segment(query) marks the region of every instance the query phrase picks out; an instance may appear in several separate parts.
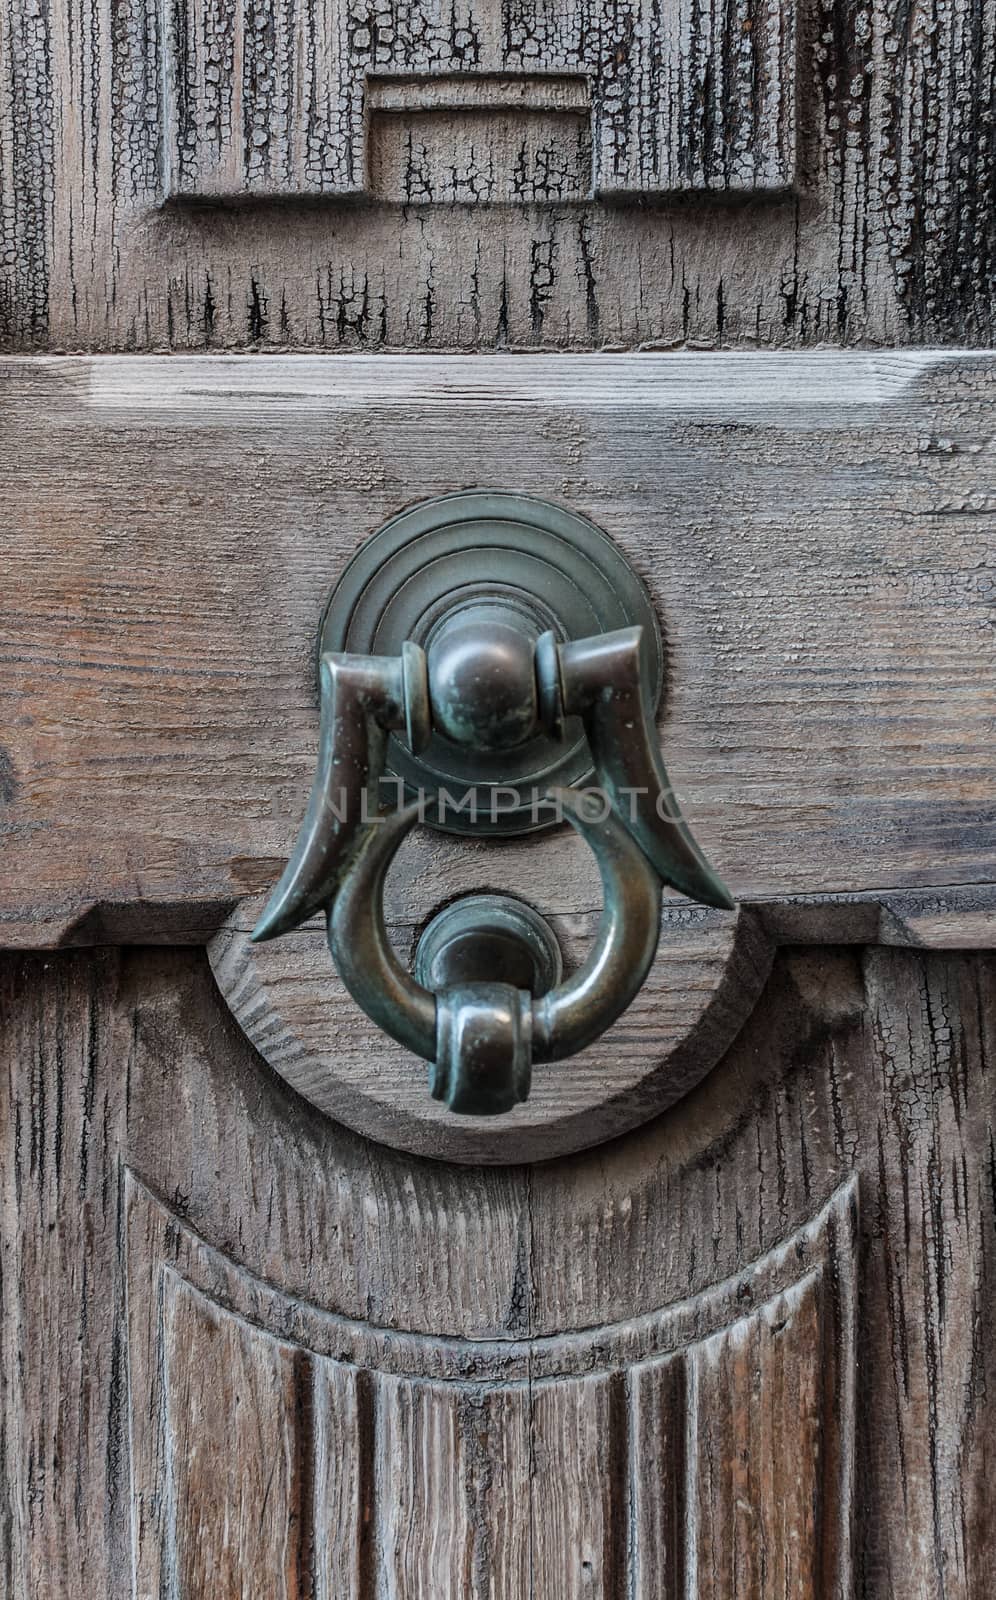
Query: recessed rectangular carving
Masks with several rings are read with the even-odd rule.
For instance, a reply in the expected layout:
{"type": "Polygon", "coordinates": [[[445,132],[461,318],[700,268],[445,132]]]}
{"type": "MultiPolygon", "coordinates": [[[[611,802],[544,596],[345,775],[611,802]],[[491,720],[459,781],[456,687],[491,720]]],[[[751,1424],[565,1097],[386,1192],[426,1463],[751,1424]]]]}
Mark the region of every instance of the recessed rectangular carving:
{"type": "Polygon", "coordinates": [[[715,0],[633,0],[621,6],[606,0],[554,0],[538,14],[534,4],[516,0],[502,10],[467,0],[444,14],[415,0],[399,1],[374,15],[350,11],[343,0],[319,7],[296,7],[287,0],[256,8],[247,0],[167,0],[165,191],[170,198],[256,198],[379,193],[397,198],[468,200],[574,198],[589,192],[585,142],[574,125],[548,148],[530,124],[539,111],[587,119],[596,194],[784,190],[795,178],[795,6],[771,0],[738,0],[734,11],[715,0]],[[425,153],[406,156],[407,145],[370,141],[371,114],[420,110],[437,113],[432,127],[423,131],[425,153]],[[495,113],[500,104],[504,115],[488,135],[462,124],[460,112],[495,113]],[[525,169],[517,180],[516,146],[521,146],[525,169]],[[491,171],[481,143],[494,151],[491,171]],[[547,95],[535,87],[546,76],[547,95]]]}
{"type": "Polygon", "coordinates": [[[554,76],[444,75],[419,79],[373,78],[368,82],[368,181],[370,190],[380,198],[409,204],[574,201],[588,199],[592,190],[592,152],[590,98],[584,78],[554,76]]]}
{"type": "Polygon", "coordinates": [[[370,190],[381,199],[413,204],[440,202],[461,204],[567,202],[587,199],[591,186],[591,144],[589,120],[577,116],[507,115],[474,114],[455,118],[445,112],[409,119],[396,116],[373,118],[370,139],[370,190]]]}

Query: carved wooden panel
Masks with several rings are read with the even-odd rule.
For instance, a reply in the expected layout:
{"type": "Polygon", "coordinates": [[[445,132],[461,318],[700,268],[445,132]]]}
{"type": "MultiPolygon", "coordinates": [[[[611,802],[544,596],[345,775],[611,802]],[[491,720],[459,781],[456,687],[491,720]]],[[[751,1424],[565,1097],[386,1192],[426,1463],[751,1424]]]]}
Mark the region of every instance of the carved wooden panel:
{"type": "Polygon", "coordinates": [[[590,94],[585,78],[566,76],[450,76],[437,74],[419,79],[368,78],[367,82],[367,183],[371,192],[384,200],[416,205],[433,202],[465,205],[508,202],[523,204],[579,202],[591,195],[593,157],[590,94]]]}
{"type": "MultiPolygon", "coordinates": [[[[514,115],[532,95],[547,96],[558,75],[571,75],[582,92],[591,130],[589,173],[579,195],[668,191],[783,189],[793,182],[795,164],[796,26],[794,1],[741,0],[734,18],[721,6],[703,8],[689,0],[624,0],[549,0],[541,6],[509,0],[502,7],[470,0],[451,6],[416,0],[300,7],[278,2],[261,8],[247,0],[170,0],[166,12],[166,195],[173,197],[255,197],[363,194],[369,187],[369,126],[385,108],[379,80],[390,80],[390,110],[416,138],[426,90],[435,101],[451,74],[481,109],[514,115]]],[[[463,95],[450,94],[443,135],[456,168],[467,158],[476,130],[462,125],[463,95]]],[[[494,198],[472,187],[463,195],[423,187],[415,173],[398,196],[408,201],[494,198]]],[[[526,168],[532,165],[528,134],[511,127],[508,139],[526,168]]],[[[564,199],[556,185],[518,198],[564,199]]],[[[489,130],[477,127],[487,150],[489,130]]]]}
{"type": "Polygon", "coordinates": [[[293,5],[287,0],[56,0],[40,6],[9,0],[0,9],[0,344],[12,348],[155,350],[222,348],[492,349],[992,342],[996,190],[989,124],[996,32],[993,0],[928,0],[912,14],[885,1],[699,3],[695,0],[343,0],[293,5]],[[552,81],[575,108],[534,107],[552,81]],[[427,106],[438,87],[450,103],[427,106]]]}
{"type": "Polygon", "coordinates": [[[853,1185],[839,1191],[815,1221],[727,1282],[657,1313],[568,1335],[502,1344],[417,1335],[331,1316],[239,1271],[129,1177],[127,1185],[135,1561],[137,1594],[194,1600],[212,1590],[250,1594],[267,1571],[276,1596],[476,1596],[674,1594],[756,1600],[843,1600],[852,1594],[856,1198],[853,1185]]]}
{"type": "Polygon", "coordinates": [[[641,1132],[570,1161],[475,1171],[380,1150],[314,1113],[257,1059],[219,1001],[201,952],[93,951],[6,958],[1,965],[0,1577],[16,1600],[160,1600],[162,1594],[195,1600],[207,1556],[236,1592],[253,1558],[258,1594],[380,1592],[421,1600],[420,1573],[433,1573],[433,1595],[530,1594],[606,1594],[622,1572],[636,1595],[708,1593],[822,1600],[849,1577],[848,1600],[988,1595],[996,1575],[991,1499],[996,1381],[992,1066],[996,1050],[992,957],[875,949],[781,953],[754,1017],[706,1084],[641,1132]]]}
{"type": "MultiPolygon", "coordinates": [[[[996,1593],[995,963],[964,948],[993,942],[992,361],[963,351],[996,343],[996,0],[732,0],[0,0],[0,349],[127,352],[134,358],[6,365],[0,437],[3,515],[0,941],[46,948],[0,959],[0,1591],[6,1600],[617,1600],[982,1600],[996,1593]],[[661,727],[674,778],[702,839],[748,904],[738,923],[669,906],[665,947],[641,1006],[580,1068],[562,1120],[582,1123],[601,1073],[664,1115],[590,1154],[473,1170],[375,1146],[338,1121],[328,1062],[365,1063],[385,1107],[421,1092],[420,1067],[383,1053],[344,1005],[314,928],[256,962],[244,945],[252,899],[277,876],[302,805],[316,728],[311,645],[324,596],[363,534],[414,495],[451,488],[471,476],[548,495],[592,514],[636,559],[665,621],[673,680],[661,727]],[[597,357],[565,370],[521,351],[656,350],[626,378],[597,357]],[[291,361],[305,350],[461,352],[452,362],[291,361]],[[145,362],[139,354],[278,351],[274,361],[145,362]],[[786,369],[773,346],[851,346],[786,369]],[[948,348],[869,357],[867,345],[948,348]]],[[[494,871],[549,912],[573,957],[590,938],[599,892],[571,839],[513,847],[494,871]]],[[[420,835],[391,891],[392,936],[406,951],[432,903],[481,884],[486,854],[420,835]]]]}

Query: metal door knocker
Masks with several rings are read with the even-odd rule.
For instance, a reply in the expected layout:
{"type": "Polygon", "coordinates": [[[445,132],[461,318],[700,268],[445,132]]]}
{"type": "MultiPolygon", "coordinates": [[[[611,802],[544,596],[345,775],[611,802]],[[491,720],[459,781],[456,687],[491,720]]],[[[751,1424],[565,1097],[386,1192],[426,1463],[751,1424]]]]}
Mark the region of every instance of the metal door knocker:
{"type": "Polygon", "coordinates": [[[630,1006],[657,953],[662,882],[707,905],[731,909],[735,901],[696,845],[672,793],[652,721],[663,675],[660,636],[648,595],[620,551],[589,521],[538,499],[478,490],[426,502],[393,519],[364,544],[347,570],[326,611],[319,643],[321,718],[317,769],[308,809],[292,856],[251,937],[257,942],[277,937],[324,909],[332,955],[350,994],[383,1030],[431,1064],[430,1091],[452,1110],[481,1116],[505,1112],[528,1096],[532,1063],[570,1057],[597,1039],[630,1006]],[[567,822],[590,844],[600,870],[604,909],[594,946],[580,969],[564,976],[556,936],[538,912],[512,897],[470,894],[444,908],[423,933],[410,974],[388,940],[383,909],[385,875],[406,834],[416,823],[474,835],[518,833],[567,822]],[[385,782],[398,796],[393,812],[383,806],[385,782]]]}

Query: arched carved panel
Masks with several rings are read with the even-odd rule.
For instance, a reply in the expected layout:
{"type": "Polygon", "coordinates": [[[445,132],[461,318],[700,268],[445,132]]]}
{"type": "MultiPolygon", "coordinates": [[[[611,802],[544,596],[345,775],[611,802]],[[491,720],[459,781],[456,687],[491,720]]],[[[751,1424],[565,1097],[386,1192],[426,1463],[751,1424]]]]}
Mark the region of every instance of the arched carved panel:
{"type": "Polygon", "coordinates": [[[185,1600],[207,1592],[345,1600],[425,1596],[618,1595],[837,1600],[851,1593],[856,1185],[842,1186],[815,1219],[741,1273],[673,1306],[612,1324],[532,1339],[476,1340],[410,1333],[331,1314],[290,1296],[234,1265],[131,1176],[127,1179],[129,1338],[135,1583],[137,1596],[185,1600]]]}

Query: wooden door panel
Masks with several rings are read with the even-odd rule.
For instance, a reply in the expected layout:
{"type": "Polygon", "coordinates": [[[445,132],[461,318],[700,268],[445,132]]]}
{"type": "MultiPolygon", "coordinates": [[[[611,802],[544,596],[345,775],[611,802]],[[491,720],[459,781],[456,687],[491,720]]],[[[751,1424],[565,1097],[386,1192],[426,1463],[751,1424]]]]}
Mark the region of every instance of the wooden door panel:
{"type": "Polygon", "coordinates": [[[611,0],[497,0],[255,7],[65,1],[40,10],[12,3],[0,15],[0,341],[20,348],[153,350],[229,348],[476,349],[943,343],[991,343],[994,155],[987,128],[995,45],[991,5],[929,3],[916,20],[882,0],[865,8],[741,2],[734,15],[720,6],[611,0]],[[528,166],[509,203],[496,205],[492,174],[529,157],[529,123],[551,80],[580,92],[593,156],[577,199],[528,166]],[[377,128],[390,119],[410,149],[399,203],[377,195],[377,128]],[[434,87],[445,110],[448,149],[424,130],[434,87]]]}
{"type": "Polygon", "coordinates": [[[775,1596],[983,1594],[996,1554],[985,1509],[993,1439],[993,963],[987,957],[879,951],[780,955],[758,1012],[712,1077],[665,1118],[619,1144],[548,1166],[473,1172],[381,1151],[308,1111],[252,1053],[220,1004],[201,953],[93,952],[5,959],[5,1073],[12,1114],[3,1128],[5,1414],[7,1569],[10,1593],[139,1595],[274,1594],[520,1595],[538,1593],[775,1596]]]}
{"type": "Polygon", "coordinates": [[[843,1596],[850,1593],[853,1450],[854,1191],[840,1190],[816,1222],[734,1280],[658,1314],[577,1334],[501,1345],[404,1335],[331,1317],[255,1283],[185,1231],[183,1221],[129,1180],[129,1308],[132,1477],[139,1595],[197,1597],[214,1583],[242,1592],[328,1592],[361,1600],[368,1591],[401,1597],[437,1592],[458,1595],[590,1594],[663,1593],[843,1596]],[[274,1321],[277,1335],[247,1317],[274,1321]],[[149,1265],[150,1239],[162,1259],[149,1265]]]}
{"type": "MultiPolygon", "coordinates": [[[[996,1173],[992,619],[996,5],[993,0],[770,0],[29,0],[0,0],[0,1437],[0,1600],[990,1600],[996,1592],[996,1173]],[[661,742],[694,834],[735,892],[736,912],[665,901],[659,959],[629,1012],[575,1060],[537,1065],[530,1099],[502,1118],[455,1118],[427,1095],[422,1065],[373,1029],[338,981],[317,921],[259,948],[247,936],[283,867],[311,778],[318,721],[313,648],[327,595],[366,535],[417,499],[477,486],[539,496],[593,519],[646,583],[667,647],[661,742]]],[[[550,921],[570,969],[591,949],[602,902],[597,870],[570,829],[492,847],[418,829],[389,878],[388,935],[406,958],[440,904],[484,887],[519,891],[550,921]]]]}

